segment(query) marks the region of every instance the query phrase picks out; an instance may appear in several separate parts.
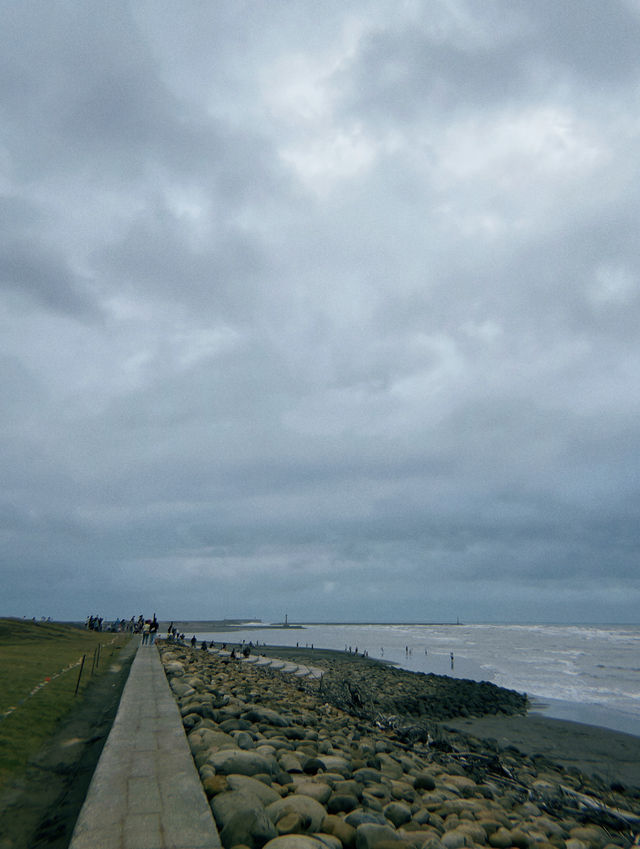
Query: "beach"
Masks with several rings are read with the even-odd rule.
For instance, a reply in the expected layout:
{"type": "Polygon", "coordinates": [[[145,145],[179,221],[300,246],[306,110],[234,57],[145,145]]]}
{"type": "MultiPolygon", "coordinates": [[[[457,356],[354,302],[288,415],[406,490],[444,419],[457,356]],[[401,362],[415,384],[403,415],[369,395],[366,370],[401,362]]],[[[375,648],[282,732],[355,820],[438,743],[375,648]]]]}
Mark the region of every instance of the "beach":
{"type": "Polygon", "coordinates": [[[161,649],[167,675],[179,705],[194,758],[220,830],[224,849],[240,844],[258,848],[280,837],[298,835],[296,849],[316,847],[317,835],[330,832],[335,849],[380,849],[386,845],[455,849],[465,846],[576,849],[631,846],[640,828],[640,739],[616,732],[527,714],[523,695],[477,682],[416,674],[359,656],[324,650],[271,646],[258,652],[326,670],[322,682],[306,680],[205,651],[167,645],[161,649]]]}
{"type": "Polygon", "coordinates": [[[546,716],[599,726],[640,736],[640,667],[638,661],[640,629],[636,626],[509,624],[406,624],[384,625],[372,623],[348,624],[305,624],[300,627],[266,626],[262,623],[245,623],[223,631],[210,626],[214,623],[184,623],[187,636],[195,632],[198,638],[219,642],[225,639],[291,647],[319,646],[346,652],[351,648],[412,671],[490,682],[528,694],[537,711],[546,716]]]}
{"type": "MultiPolygon", "coordinates": [[[[509,715],[502,711],[498,714],[469,717],[458,717],[442,720],[442,726],[481,739],[496,740],[502,749],[512,745],[528,755],[541,754],[569,768],[574,767],[589,775],[596,775],[640,789],[640,737],[598,726],[548,717],[538,713],[539,707],[536,703],[528,705],[525,714],[509,715]]],[[[349,674],[355,664],[372,671],[385,666],[372,660],[323,649],[307,649],[273,646],[260,648],[259,653],[288,660],[323,665],[328,669],[349,674]]]]}
{"type": "MultiPolygon", "coordinates": [[[[221,833],[230,814],[221,812],[226,794],[239,788],[250,797],[257,787],[243,779],[256,779],[282,800],[315,793],[328,819],[318,827],[334,829],[332,849],[365,849],[362,816],[372,817],[396,846],[435,849],[480,846],[519,845],[521,849],[602,849],[606,846],[631,847],[640,827],[640,738],[597,727],[520,712],[526,707],[522,693],[410,672],[380,661],[338,651],[278,646],[260,647],[259,654],[325,670],[323,684],[201,651],[165,643],[159,648],[205,790],[213,807],[216,798],[221,833]],[[242,776],[242,770],[256,770],[241,761],[256,755],[268,755],[257,767],[268,771],[242,776]],[[482,825],[473,838],[460,827],[466,819],[482,825]],[[225,764],[224,749],[247,753],[225,764]],[[608,811],[623,811],[629,822],[612,819],[608,811]],[[586,796],[597,808],[580,811],[586,796]],[[360,844],[354,842],[360,828],[360,844]]],[[[90,761],[98,739],[104,743],[106,697],[96,691],[95,698],[83,701],[36,758],[19,794],[4,800],[11,817],[11,838],[4,832],[2,847],[32,847],[34,832],[62,849],[79,812],[91,772],[78,781],[78,767],[65,767],[64,775],[77,775],[70,785],[55,789],[60,765],[72,756],[77,764],[90,761]]],[[[299,813],[273,826],[289,837],[288,828],[301,831],[300,838],[310,836],[299,813]]],[[[249,849],[261,849],[260,839],[251,837],[249,849]]],[[[308,844],[287,849],[322,849],[308,844]]]]}
{"type": "Polygon", "coordinates": [[[494,739],[502,749],[512,746],[529,755],[540,754],[568,768],[576,768],[588,775],[598,775],[609,783],[617,781],[632,787],[640,787],[640,738],[600,727],[529,714],[525,716],[489,716],[469,718],[447,721],[446,726],[481,739],[494,739]]]}

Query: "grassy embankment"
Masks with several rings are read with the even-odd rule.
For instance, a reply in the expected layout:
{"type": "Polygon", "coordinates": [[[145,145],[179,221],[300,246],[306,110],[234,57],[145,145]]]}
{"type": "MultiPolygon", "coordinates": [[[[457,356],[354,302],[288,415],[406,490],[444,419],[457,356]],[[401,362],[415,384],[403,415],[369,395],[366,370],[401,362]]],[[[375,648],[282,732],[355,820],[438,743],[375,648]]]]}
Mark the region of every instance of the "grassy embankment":
{"type": "Polygon", "coordinates": [[[127,635],[91,632],[72,625],[0,618],[0,789],[11,779],[17,778],[25,769],[29,760],[53,733],[59,721],[78,700],[89,683],[109,668],[115,655],[128,639],[127,635]],[[78,664],[84,654],[85,660],[77,696],[75,694],[80,668],[78,664]]]}

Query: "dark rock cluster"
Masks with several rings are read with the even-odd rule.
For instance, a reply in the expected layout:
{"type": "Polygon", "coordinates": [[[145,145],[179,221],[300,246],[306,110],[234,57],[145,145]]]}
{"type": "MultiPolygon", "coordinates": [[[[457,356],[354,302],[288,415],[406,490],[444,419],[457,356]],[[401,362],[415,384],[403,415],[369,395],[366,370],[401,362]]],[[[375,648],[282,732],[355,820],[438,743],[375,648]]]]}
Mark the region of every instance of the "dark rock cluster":
{"type": "Polygon", "coordinates": [[[640,817],[622,806],[626,801],[612,793],[599,799],[597,789],[549,762],[538,760],[438,731],[422,742],[409,743],[393,729],[359,714],[372,709],[381,716],[405,710],[404,718],[453,716],[454,704],[469,711],[523,709],[523,697],[495,687],[426,676],[399,675],[392,668],[364,666],[360,681],[352,664],[348,693],[356,711],[347,712],[325,698],[330,689],[328,679],[322,687],[239,661],[181,648],[162,650],[166,673],[179,705],[194,760],[213,811],[224,849],[391,849],[453,849],[489,847],[496,849],[630,849],[640,817]]]}

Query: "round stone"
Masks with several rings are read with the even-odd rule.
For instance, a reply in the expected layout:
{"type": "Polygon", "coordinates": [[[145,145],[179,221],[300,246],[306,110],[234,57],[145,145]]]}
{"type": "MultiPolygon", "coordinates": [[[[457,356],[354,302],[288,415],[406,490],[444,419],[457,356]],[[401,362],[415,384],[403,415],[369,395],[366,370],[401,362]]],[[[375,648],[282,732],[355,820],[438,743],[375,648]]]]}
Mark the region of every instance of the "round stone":
{"type": "Polygon", "coordinates": [[[286,814],[279,819],[276,824],[276,829],[279,835],[288,834],[297,834],[305,832],[301,816],[293,811],[286,814]]]}
{"type": "Polygon", "coordinates": [[[225,749],[211,753],[207,761],[216,769],[217,774],[227,775],[235,773],[249,776],[262,773],[273,774],[277,769],[277,765],[274,760],[263,757],[255,751],[248,751],[237,749],[225,749]]]}
{"type": "Polygon", "coordinates": [[[228,788],[226,779],[224,776],[216,775],[206,777],[202,782],[205,792],[208,798],[212,798],[220,793],[225,792],[228,788]]]}
{"type": "Polygon", "coordinates": [[[436,786],[435,780],[432,774],[426,772],[422,772],[415,776],[414,783],[414,788],[417,790],[425,790],[430,791],[435,790],[436,786]]]}
{"type": "Polygon", "coordinates": [[[344,757],[328,755],[323,755],[320,760],[324,769],[328,772],[335,772],[347,777],[351,777],[351,767],[348,761],[344,757]]]}
{"type": "Polygon", "coordinates": [[[228,847],[243,845],[253,849],[257,849],[277,836],[277,832],[264,810],[251,810],[247,812],[238,812],[230,819],[220,833],[220,839],[223,846],[228,847]]]}
{"type": "Polygon", "coordinates": [[[323,832],[334,835],[339,839],[343,847],[347,849],[355,844],[356,829],[350,825],[341,817],[329,814],[325,818],[322,825],[323,832]]]}
{"type": "Polygon", "coordinates": [[[440,839],[442,846],[446,849],[462,849],[465,845],[465,835],[461,832],[457,830],[452,830],[442,835],[440,839]]]}
{"type": "Polygon", "coordinates": [[[294,812],[300,816],[305,831],[315,832],[319,830],[326,813],[325,808],[318,802],[309,796],[297,793],[278,800],[267,806],[266,811],[272,822],[277,823],[282,816],[294,812]]]}
{"type": "Polygon", "coordinates": [[[263,810],[263,805],[259,798],[250,794],[237,791],[226,791],[215,795],[210,802],[210,806],[214,816],[218,828],[222,829],[232,818],[238,814],[248,815],[252,811],[256,810],[259,811],[263,810]]]}
{"type": "MultiPolygon", "coordinates": [[[[397,828],[410,821],[412,816],[410,808],[406,805],[399,802],[392,802],[382,809],[386,818],[397,828]]],[[[456,849],[456,847],[452,847],[452,849],[456,849]]]]}
{"type": "Polygon", "coordinates": [[[335,793],[327,800],[327,810],[330,814],[345,813],[349,813],[358,807],[358,801],[356,797],[350,794],[344,793],[335,793]]]}
{"type": "Polygon", "coordinates": [[[367,823],[358,826],[356,830],[356,849],[398,849],[398,847],[405,845],[403,840],[392,828],[387,825],[382,825],[367,823]]]}
{"type": "Polygon", "coordinates": [[[507,849],[512,845],[511,836],[511,832],[503,826],[501,826],[487,838],[489,843],[495,849],[507,849]]]}
{"type": "Polygon", "coordinates": [[[327,849],[326,845],[320,840],[309,835],[295,835],[292,834],[279,836],[265,844],[264,849],[327,849]]]}
{"type": "Polygon", "coordinates": [[[325,805],[330,797],[331,795],[331,787],[326,783],[319,781],[314,781],[306,780],[296,784],[296,793],[310,796],[321,804],[325,805]]]}
{"type": "Polygon", "coordinates": [[[230,790],[236,790],[255,797],[259,799],[262,804],[266,806],[280,799],[280,794],[270,786],[267,785],[255,777],[237,774],[231,774],[226,777],[220,776],[215,776],[218,780],[225,781],[230,790]]]}

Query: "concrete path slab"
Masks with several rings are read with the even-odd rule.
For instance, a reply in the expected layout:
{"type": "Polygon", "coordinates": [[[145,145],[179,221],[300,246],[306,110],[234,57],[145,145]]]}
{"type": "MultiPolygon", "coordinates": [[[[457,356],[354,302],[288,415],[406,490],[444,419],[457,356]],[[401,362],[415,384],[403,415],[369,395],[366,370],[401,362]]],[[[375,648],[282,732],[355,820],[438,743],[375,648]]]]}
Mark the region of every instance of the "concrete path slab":
{"type": "MultiPolygon", "coordinates": [[[[276,658],[250,654],[245,658],[240,651],[235,658],[243,662],[254,664],[258,667],[263,668],[268,668],[299,677],[304,677],[312,679],[319,679],[323,677],[324,673],[323,669],[276,658]]],[[[230,650],[213,647],[208,649],[209,653],[216,655],[224,659],[230,658],[231,654],[230,650]]]]}
{"type": "Polygon", "coordinates": [[[130,672],[113,726],[104,748],[75,828],[69,849],[221,849],[219,835],[191,755],[178,709],[169,687],[155,646],[140,646],[130,672]]]}

